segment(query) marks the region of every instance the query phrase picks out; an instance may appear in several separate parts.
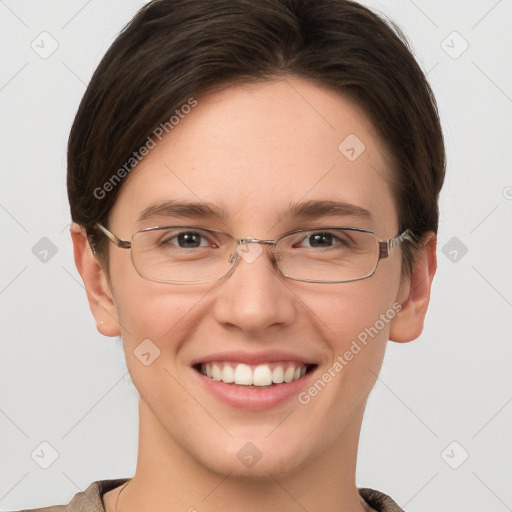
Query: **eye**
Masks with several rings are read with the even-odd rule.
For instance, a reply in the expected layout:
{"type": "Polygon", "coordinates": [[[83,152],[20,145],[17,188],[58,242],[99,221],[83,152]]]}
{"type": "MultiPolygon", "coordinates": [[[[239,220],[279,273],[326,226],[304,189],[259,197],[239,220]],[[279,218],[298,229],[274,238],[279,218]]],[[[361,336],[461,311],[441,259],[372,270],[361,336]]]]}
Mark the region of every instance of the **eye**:
{"type": "Polygon", "coordinates": [[[184,231],[170,230],[165,233],[158,242],[158,245],[163,246],[175,246],[182,249],[194,249],[204,247],[217,247],[217,244],[209,239],[210,235],[203,231],[184,231]]]}
{"type": "Polygon", "coordinates": [[[337,232],[335,233],[327,231],[319,231],[317,232],[309,232],[305,238],[302,241],[303,246],[314,248],[328,248],[335,247],[342,248],[350,245],[350,238],[342,232],[337,232]]]}

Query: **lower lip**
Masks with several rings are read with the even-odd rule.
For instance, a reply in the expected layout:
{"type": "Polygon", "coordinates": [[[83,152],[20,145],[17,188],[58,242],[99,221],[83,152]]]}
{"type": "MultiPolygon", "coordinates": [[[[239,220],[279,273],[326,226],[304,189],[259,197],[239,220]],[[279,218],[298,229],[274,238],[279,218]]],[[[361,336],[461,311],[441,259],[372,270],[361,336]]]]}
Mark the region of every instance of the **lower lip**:
{"type": "Polygon", "coordinates": [[[224,383],[208,377],[193,369],[194,373],[199,377],[201,383],[207,391],[214,395],[221,401],[233,407],[250,411],[260,411],[270,409],[279,405],[297,396],[299,392],[308,386],[313,376],[318,368],[314,368],[298,380],[287,383],[283,383],[269,388],[261,389],[238,386],[224,383]]]}

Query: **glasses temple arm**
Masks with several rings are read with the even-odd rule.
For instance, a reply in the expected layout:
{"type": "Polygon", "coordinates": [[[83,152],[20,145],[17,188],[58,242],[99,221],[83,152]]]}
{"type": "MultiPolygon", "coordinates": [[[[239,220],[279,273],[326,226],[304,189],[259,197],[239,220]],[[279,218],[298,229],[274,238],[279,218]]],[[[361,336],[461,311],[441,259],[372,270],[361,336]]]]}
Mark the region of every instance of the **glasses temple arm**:
{"type": "Polygon", "coordinates": [[[379,241],[379,259],[388,257],[391,250],[392,249],[397,246],[404,241],[408,241],[413,244],[414,247],[418,248],[418,244],[411,230],[408,229],[399,235],[393,238],[383,241],[379,241]]]}
{"type": "Polygon", "coordinates": [[[121,248],[124,248],[129,249],[131,246],[131,242],[125,241],[121,239],[112,233],[107,229],[105,227],[98,223],[96,223],[95,227],[96,227],[102,231],[115,245],[121,248]]]}

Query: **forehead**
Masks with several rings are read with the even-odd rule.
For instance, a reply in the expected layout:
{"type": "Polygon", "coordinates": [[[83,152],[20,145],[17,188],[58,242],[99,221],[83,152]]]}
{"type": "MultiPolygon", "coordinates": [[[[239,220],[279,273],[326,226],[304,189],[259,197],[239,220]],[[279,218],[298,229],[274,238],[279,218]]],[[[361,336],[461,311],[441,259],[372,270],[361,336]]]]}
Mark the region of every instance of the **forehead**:
{"type": "Polygon", "coordinates": [[[182,115],[170,133],[161,140],[155,139],[156,145],[128,175],[112,212],[111,221],[127,232],[134,229],[141,214],[156,204],[168,201],[203,203],[218,206],[226,214],[221,222],[234,229],[243,224],[245,228],[268,236],[268,231],[280,217],[281,227],[294,219],[283,219],[283,214],[293,204],[320,200],[344,202],[372,212],[372,219],[361,219],[360,226],[391,234],[397,229],[396,209],[389,184],[392,171],[385,147],[372,125],[358,106],[338,93],[310,81],[293,77],[268,82],[233,86],[196,98],[197,104],[187,115],[182,115]]]}

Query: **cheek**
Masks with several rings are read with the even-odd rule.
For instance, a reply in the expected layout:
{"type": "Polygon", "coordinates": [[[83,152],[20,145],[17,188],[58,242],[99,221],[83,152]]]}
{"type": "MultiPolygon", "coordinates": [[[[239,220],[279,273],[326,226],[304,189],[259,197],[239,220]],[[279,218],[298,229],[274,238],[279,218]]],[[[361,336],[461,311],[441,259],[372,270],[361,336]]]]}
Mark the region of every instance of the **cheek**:
{"type": "Polygon", "coordinates": [[[182,346],[193,336],[201,321],[199,314],[201,295],[172,290],[166,284],[163,291],[158,284],[146,282],[139,288],[131,286],[131,291],[138,292],[121,294],[122,298],[118,305],[118,313],[122,328],[122,338],[127,367],[133,382],[139,393],[155,412],[159,411],[163,414],[176,407],[176,401],[183,398],[183,390],[178,383],[183,381],[183,374],[176,375],[176,362],[182,346]]]}
{"type": "Polygon", "coordinates": [[[396,312],[393,307],[396,291],[390,282],[380,282],[373,278],[356,282],[329,286],[315,294],[304,294],[303,301],[313,313],[310,318],[318,318],[317,324],[320,328],[337,354],[347,351],[353,340],[358,340],[362,343],[369,340],[386,338],[389,331],[390,323],[396,312]]]}
{"type": "Polygon", "coordinates": [[[197,289],[152,282],[140,277],[131,264],[131,259],[117,260],[112,275],[114,285],[113,290],[114,299],[120,324],[127,365],[132,373],[133,380],[137,381],[137,371],[143,371],[145,381],[150,373],[147,369],[157,370],[175,359],[183,339],[189,337],[200,323],[200,318],[196,318],[197,311],[201,309],[201,299],[208,290],[204,287],[197,289]]]}
{"type": "Polygon", "coordinates": [[[196,328],[200,319],[194,321],[196,310],[200,308],[202,294],[192,291],[182,291],[176,286],[145,282],[143,287],[137,288],[132,286],[130,293],[126,290],[117,304],[118,315],[120,320],[123,340],[126,346],[132,348],[144,339],[149,338],[157,344],[162,351],[170,349],[169,343],[174,339],[180,338],[184,330],[192,331],[196,328]]]}
{"type": "Polygon", "coordinates": [[[312,313],[308,316],[315,324],[315,331],[321,330],[323,341],[330,360],[321,370],[313,384],[300,395],[299,400],[304,406],[305,421],[314,439],[315,429],[321,428],[326,433],[324,442],[333,442],[342,435],[343,430],[353,414],[363,406],[376,381],[384,355],[391,321],[395,314],[391,292],[383,293],[384,288],[378,288],[372,278],[368,280],[334,286],[315,295],[309,294],[303,297],[304,303],[312,313]]]}
{"type": "Polygon", "coordinates": [[[164,334],[182,319],[198,300],[198,291],[188,291],[178,285],[171,285],[153,282],[142,278],[133,267],[129,254],[124,253],[111,258],[111,273],[113,285],[113,295],[124,343],[133,349],[139,343],[145,338],[154,339],[155,343],[160,343],[164,334]]]}

